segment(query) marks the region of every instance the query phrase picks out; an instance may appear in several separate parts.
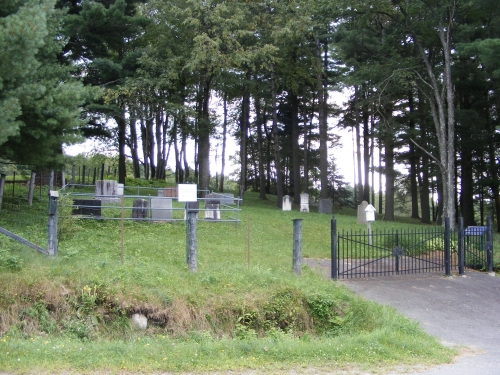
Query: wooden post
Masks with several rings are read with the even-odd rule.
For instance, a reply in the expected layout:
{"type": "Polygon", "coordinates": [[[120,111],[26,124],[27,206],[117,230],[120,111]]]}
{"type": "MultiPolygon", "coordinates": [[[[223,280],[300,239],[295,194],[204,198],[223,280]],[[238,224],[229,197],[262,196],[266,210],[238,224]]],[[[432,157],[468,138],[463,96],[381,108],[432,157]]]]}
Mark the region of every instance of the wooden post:
{"type": "Polygon", "coordinates": [[[48,247],[47,249],[49,256],[56,256],[58,248],[57,233],[57,203],[59,192],[51,190],[49,193],[49,207],[48,230],[48,247]]]}
{"type": "Polygon", "coordinates": [[[189,271],[193,272],[193,273],[197,272],[197,252],[196,229],[196,211],[188,209],[187,211],[186,234],[186,241],[187,249],[186,247],[187,256],[187,260],[189,271]]]}
{"type": "Polygon", "coordinates": [[[301,253],[302,235],[302,219],[294,219],[293,222],[293,272],[297,275],[301,275],[301,267],[302,257],[301,253]]]}
{"type": "Polygon", "coordinates": [[[32,206],[34,192],[35,184],[36,173],[35,171],[31,171],[31,176],[29,184],[28,201],[29,206],[32,206]]]}

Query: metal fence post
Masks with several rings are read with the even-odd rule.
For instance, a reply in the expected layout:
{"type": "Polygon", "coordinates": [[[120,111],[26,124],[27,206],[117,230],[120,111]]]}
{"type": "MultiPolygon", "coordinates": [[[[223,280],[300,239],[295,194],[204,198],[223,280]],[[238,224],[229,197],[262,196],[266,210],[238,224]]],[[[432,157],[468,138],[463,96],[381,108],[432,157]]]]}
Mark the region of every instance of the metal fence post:
{"type": "Polygon", "coordinates": [[[302,233],[302,219],[293,219],[293,272],[297,275],[301,275],[301,265],[302,257],[301,253],[302,233]]]}
{"type": "Polygon", "coordinates": [[[187,246],[186,251],[188,267],[191,272],[195,273],[197,270],[197,254],[196,231],[196,210],[187,209],[186,234],[186,244],[187,246]]]}
{"type": "Polygon", "coordinates": [[[487,216],[487,220],[486,221],[487,225],[486,242],[485,247],[487,259],[488,271],[490,273],[494,272],[493,271],[493,237],[492,233],[493,233],[491,216],[487,216]]]}
{"type": "Polygon", "coordinates": [[[447,276],[451,276],[450,257],[451,259],[450,248],[450,219],[451,218],[448,217],[444,218],[445,222],[444,244],[444,248],[445,274],[447,276]]]}
{"type": "Polygon", "coordinates": [[[339,279],[338,278],[337,257],[337,231],[336,220],[334,216],[335,215],[332,215],[331,224],[331,278],[335,280],[339,279]]]}
{"type": "Polygon", "coordinates": [[[51,190],[49,193],[49,206],[48,229],[48,247],[47,249],[49,256],[56,256],[57,254],[57,210],[57,201],[59,196],[59,192],[51,190]]]}
{"type": "Polygon", "coordinates": [[[458,259],[459,275],[464,275],[465,262],[464,241],[464,222],[463,217],[460,217],[458,222],[459,226],[458,231],[458,259]]]}

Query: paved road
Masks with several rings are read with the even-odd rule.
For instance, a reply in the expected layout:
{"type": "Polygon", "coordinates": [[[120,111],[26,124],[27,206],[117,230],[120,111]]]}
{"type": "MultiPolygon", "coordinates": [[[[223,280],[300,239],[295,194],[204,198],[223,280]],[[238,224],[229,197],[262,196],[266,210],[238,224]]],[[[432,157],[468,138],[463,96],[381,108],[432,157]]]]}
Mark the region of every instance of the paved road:
{"type": "Polygon", "coordinates": [[[458,345],[476,348],[475,353],[461,357],[453,364],[440,366],[427,370],[406,375],[426,374],[431,375],[459,375],[463,374],[500,375],[500,278],[483,273],[471,271],[462,277],[458,276],[447,277],[439,276],[408,276],[384,278],[356,279],[343,282],[348,288],[368,299],[396,308],[402,314],[419,322],[428,333],[437,337],[446,345],[458,345]]]}

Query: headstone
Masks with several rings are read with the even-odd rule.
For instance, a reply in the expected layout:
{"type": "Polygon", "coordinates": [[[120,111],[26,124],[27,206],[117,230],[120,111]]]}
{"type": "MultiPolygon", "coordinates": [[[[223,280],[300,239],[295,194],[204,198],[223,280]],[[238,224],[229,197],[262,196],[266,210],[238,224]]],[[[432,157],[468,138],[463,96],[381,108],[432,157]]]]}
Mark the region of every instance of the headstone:
{"type": "Polygon", "coordinates": [[[158,190],[158,196],[166,197],[175,198],[179,195],[178,194],[177,188],[173,187],[166,187],[166,188],[158,190]]]}
{"type": "Polygon", "coordinates": [[[223,193],[213,193],[206,195],[212,197],[210,198],[218,199],[221,205],[234,205],[235,203],[234,194],[230,194],[226,193],[222,194],[223,193]]]}
{"type": "Polygon", "coordinates": [[[132,218],[137,219],[145,219],[147,218],[148,206],[148,201],[144,199],[135,199],[133,203],[132,218]]]}
{"type": "Polygon", "coordinates": [[[320,199],[319,201],[318,212],[320,213],[327,214],[331,214],[332,212],[332,200],[327,198],[325,199],[320,199]]]}
{"type": "Polygon", "coordinates": [[[366,214],[365,210],[368,205],[368,202],[366,201],[362,201],[360,205],[358,205],[357,218],[357,223],[360,224],[367,224],[366,218],[366,214]]]}
{"type": "Polygon", "coordinates": [[[285,211],[291,211],[292,207],[292,201],[290,196],[289,195],[285,195],[283,198],[282,205],[282,210],[285,211]]]}
{"type": "Polygon", "coordinates": [[[74,199],[73,202],[73,207],[72,214],[75,215],[91,216],[100,217],[101,215],[101,200],[89,199],[74,199]]]}
{"type": "MultiPolygon", "coordinates": [[[[111,203],[116,204],[120,203],[120,198],[118,197],[119,189],[119,185],[116,180],[97,180],[95,187],[95,194],[96,198],[100,199],[105,205],[111,203]]],[[[122,185],[122,195],[123,193],[123,183],[122,185]]]]}
{"type": "Polygon", "coordinates": [[[186,208],[184,211],[184,220],[186,220],[187,216],[187,211],[196,211],[196,218],[198,218],[199,204],[199,202],[197,201],[195,202],[186,202],[186,208]]]}
{"type": "Polygon", "coordinates": [[[151,198],[151,219],[154,221],[165,221],[172,220],[172,199],[168,198],[151,198]]]}
{"type": "Polygon", "coordinates": [[[220,220],[220,201],[221,200],[217,199],[218,194],[208,194],[204,197],[208,200],[205,201],[205,219],[214,220],[220,220]]]}
{"type": "Polygon", "coordinates": [[[96,181],[95,190],[95,195],[98,196],[116,196],[118,193],[118,184],[116,180],[98,180],[96,181]]]}
{"type": "Polygon", "coordinates": [[[301,193],[303,194],[300,194],[300,212],[309,212],[309,194],[305,193],[301,193]]]}

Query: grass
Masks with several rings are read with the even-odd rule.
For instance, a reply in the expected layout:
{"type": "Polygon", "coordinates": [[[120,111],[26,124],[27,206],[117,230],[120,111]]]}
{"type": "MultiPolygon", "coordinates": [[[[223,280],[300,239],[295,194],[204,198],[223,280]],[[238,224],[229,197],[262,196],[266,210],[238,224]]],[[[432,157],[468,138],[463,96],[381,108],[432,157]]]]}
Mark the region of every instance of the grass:
{"type": "MultiPolygon", "coordinates": [[[[450,361],[457,351],[442,346],[415,323],[399,315],[392,309],[358,298],[341,284],[327,279],[304,265],[301,276],[292,274],[293,219],[302,218],[303,245],[302,252],[305,257],[328,258],[330,251],[330,216],[315,213],[283,212],[276,209],[275,197],[260,202],[257,194],[247,193],[238,224],[198,222],[197,227],[198,273],[189,272],[186,264],[185,225],[181,222],[167,223],[125,222],[122,248],[121,222],[60,219],[59,252],[57,258],[48,258],[2,236],[0,242],[0,370],[16,373],[79,371],[131,372],[255,370],[267,372],[290,368],[317,368],[340,369],[354,367],[382,372],[395,365],[437,364],[450,361]],[[149,326],[144,332],[130,327],[129,318],[134,312],[148,316],[149,326]]],[[[32,209],[23,208],[16,214],[5,209],[0,210],[0,225],[38,241],[41,246],[46,227],[25,224],[48,204],[38,200],[32,209]]],[[[365,229],[356,223],[355,212],[345,209],[336,215],[338,228],[365,229]]],[[[408,224],[376,222],[386,229],[415,226],[408,224]]]]}

